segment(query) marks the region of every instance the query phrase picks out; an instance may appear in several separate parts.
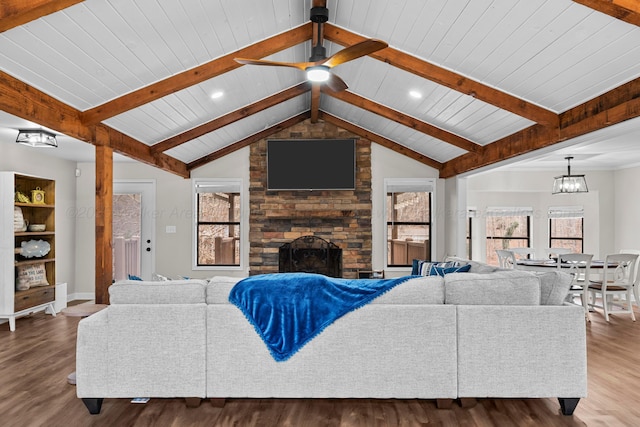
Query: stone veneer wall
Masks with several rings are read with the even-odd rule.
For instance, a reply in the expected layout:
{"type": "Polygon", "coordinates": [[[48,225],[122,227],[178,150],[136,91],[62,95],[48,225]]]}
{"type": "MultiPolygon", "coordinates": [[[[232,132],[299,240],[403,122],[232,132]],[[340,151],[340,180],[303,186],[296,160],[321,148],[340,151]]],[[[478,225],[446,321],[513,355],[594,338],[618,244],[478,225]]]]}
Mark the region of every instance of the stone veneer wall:
{"type": "Polygon", "coordinates": [[[250,275],[278,272],[278,250],[281,245],[302,236],[313,235],[338,245],[343,251],[342,268],[344,278],[355,278],[358,269],[371,270],[372,237],[371,218],[372,213],[371,192],[371,142],[331,124],[322,122],[313,123],[308,120],[271,136],[270,139],[305,139],[322,138],[327,139],[356,138],[356,189],[352,191],[266,191],[266,138],[250,146],[250,250],[249,255],[250,275]]]}

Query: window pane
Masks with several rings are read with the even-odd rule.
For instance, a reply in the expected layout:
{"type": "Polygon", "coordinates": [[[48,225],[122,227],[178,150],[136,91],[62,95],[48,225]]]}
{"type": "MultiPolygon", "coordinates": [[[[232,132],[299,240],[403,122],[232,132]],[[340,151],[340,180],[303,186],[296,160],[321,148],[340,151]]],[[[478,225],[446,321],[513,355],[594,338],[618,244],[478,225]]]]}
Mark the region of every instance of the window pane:
{"type": "Polygon", "coordinates": [[[528,225],[527,216],[491,216],[487,218],[487,236],[494,237],[510,238],[511,237],[528,238],[528,225]]]}
{"type": "Polygon", "coordinates": [[[551,247],[558,248],[565,248],[569,249],[574,253],[582,253],[583,251],[582,244],[582,240],[575,240],[551,239],[551,247]]]}
{"type": "Polygon", "coordinates": [[[430,217],[429,208],[429,193],[419,192],[407,192],[403,193],[387,193],[387,217],[390,222],[428,222],[430,217]]]}
{"type": "Polygon", "coordinates": [[[198,193],[198,214],[199,222],[240,222],[240,198],[238,193],[198,193]]]}
{"type": "Polygon", "coordinates": [[[198,227],[198,265],[239,265],[239,225],[206,225],[200,224],[198,227]]]}
{"type": "Polygon", "coordinates": [[[560,238],[564,237],[581,238],[583,237],[583,232],[582,227],[583,223],[582,218],[550,218],[551,228],[551,238],[560,238]]]}
{"type": "Polygon", "coordinates": [[[388,236],[398,236],[388,240],[388,246],[387,250],[388,256],[387,264],[390,266],[410,266],[413,259],[427,260],[431,259],[430,252],[429,229],[429,225],[419,225],[388,225],[388,236]]]}

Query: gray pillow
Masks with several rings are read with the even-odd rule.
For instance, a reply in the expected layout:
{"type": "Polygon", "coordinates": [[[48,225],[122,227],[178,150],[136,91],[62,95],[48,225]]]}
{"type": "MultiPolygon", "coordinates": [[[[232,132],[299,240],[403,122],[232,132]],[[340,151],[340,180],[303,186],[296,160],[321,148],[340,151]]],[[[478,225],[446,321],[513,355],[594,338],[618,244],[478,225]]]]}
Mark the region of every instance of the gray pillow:
{"type": "Polygon", "coordinates": [[[540,280],[540,290],[541,295],[540,305],[562,305],[566,299],[572,279],[571,275],[562,271],[551,271],[547,272],[534,272],[540,280]]]}
{"type": "Polygon", "coordinates": [[[444,276],[445,286],[445,304],[465,305],[540,305],[540,281],[538,277],[526,271],[512,270],[490,273],[452,273],[444,276]]]}

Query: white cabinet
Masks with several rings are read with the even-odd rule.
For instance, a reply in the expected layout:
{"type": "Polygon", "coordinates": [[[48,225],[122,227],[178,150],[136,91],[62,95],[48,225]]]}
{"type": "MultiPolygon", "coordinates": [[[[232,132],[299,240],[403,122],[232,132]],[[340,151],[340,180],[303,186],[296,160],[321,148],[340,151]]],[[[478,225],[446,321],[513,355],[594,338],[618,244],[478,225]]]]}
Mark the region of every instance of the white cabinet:
{"type": "Polygon", "coordinates": [[[9,319],[10,330],[15,331],[15,318],[34,312],[47,309],[55,317],[54,303],[55,299],[55,181],[49,179],[10,172],[0,172],[0,319],[9,319]],[[19,274],[22,278],[19,290],[17,286],[19,274]],[[28,223],[32,228],[19,227],[28,223]],[[15,197],[18,191],[22,197],[15,197]],[[19,221],[20,215],[25,221],[19,221]]]}

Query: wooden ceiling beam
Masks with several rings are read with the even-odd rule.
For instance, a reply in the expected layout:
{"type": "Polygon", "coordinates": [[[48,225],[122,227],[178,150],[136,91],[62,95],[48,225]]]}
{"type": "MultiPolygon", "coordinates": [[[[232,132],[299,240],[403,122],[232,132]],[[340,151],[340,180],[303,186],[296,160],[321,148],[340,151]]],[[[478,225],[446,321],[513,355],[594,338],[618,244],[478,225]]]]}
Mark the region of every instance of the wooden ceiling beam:
{"type": "Polygon", "coordinates": [[[86,125],[95,124],[122,113],[154,101],[168,95],[218,76],[243,66],[233,59],[238,57],[253,58],[262,58],[304,42],[311,38],[311,24],[307,23],[302,25],[206,63],[129,93],[98,106],[85,111],[81,114],[82,122],[86,125]]]}
{"type": "Polygon", "coordinates": [[[189,171],[202,166],[252,144],[253,143],[261,140],[310,118],[310,112],[308,111],[295,116],[294,116],[269,128],[252,135],[214,152],[208,155],[187,164],[187,167],[189,171]]]}
{"type": "MultiPolygon", "coordinates": [[[[557,128],[559,119],[556,113],[509,94],[475,81],[469,78],[392,48],[388,47],[368,56],[372,57],[393,66],[475,98],[545,126],[553,128],[557,128]]],[[[365,40],[365,38],[342,28],[326,23],[324,30],[324,35],[326,39],[344,46],[349,46],[365,40]]]]}
{"type": "Polygon", "coordinates": [[[310,117],[311,123],[317,123],[319,115],[320,101],[321,89],[320,87],[321,85],[315,82],[312,86],[311,102],[310,113],[310,117]]]}
{"type": "Polygon", "coordinates": [[[476,152],[480,150],[481,146],[467,139],[398,111],[365,98],[347,90],[339,92],[334,92],[327,90],[322,90],[328,95],[345,102],[406,126],[450,144],[454,145],[464,150],[471,152],[476,152]]]}
{"type": "Polygon", "coordinates": [[[440,174],[441,178],[447,178],[542,148],[573,138],[590,133],[627,120],[640,117],[640,77],[606,93],[560,114],[560,124],[559,129],[549,129],[539,125],[535,125],[487,145],[478,153],[469,153],[449,161],[444,164],[440,174]]]}
{"type": "MultiPolygon", "coordinates": [[[[96,145],[95,126],[84,126],[80,120],[80,111],[24,83],[5,73],[0,71],[0,110],[82,141],[96,145]]],[[[153,155],[149,146],[106,126],[102,126],[108,134],[111,146],[116,152],[186,178],[190,176],[186,164],[164,154],[153,155]]]]}
{"type": "Polygon", "coordinates": [[[306,81],[276,94],[246,106],[220,117],[191,129],[180,134],[157,143],[151,147],[151,153],[157,153],[163,152],[189,141],[228,125],[283,102],[304,94],[310,90],[310,84],[306,81]]]}
{"type": "Polygon", "coordinates": [[[637,0],[573,0],[574,2],[578,3],[602,13],[609,15],[615,18],[640,27],[640,5],[637,0]]]}
{"type": "Polygon", "coordinates": [[[84,1],[85,0],[3,0],[0,3],[0,33],[58,11],[84,1]]]}
{"type": "Polygon", "coordinates": [[[362,128],[356,125],[338,118],[321,110],[319,114],[319,119],[333,124],[346,130],[392,150],[438,170],[442,168],[443,164],[431,158],[410,149],[396,142],[362,128]]]}

